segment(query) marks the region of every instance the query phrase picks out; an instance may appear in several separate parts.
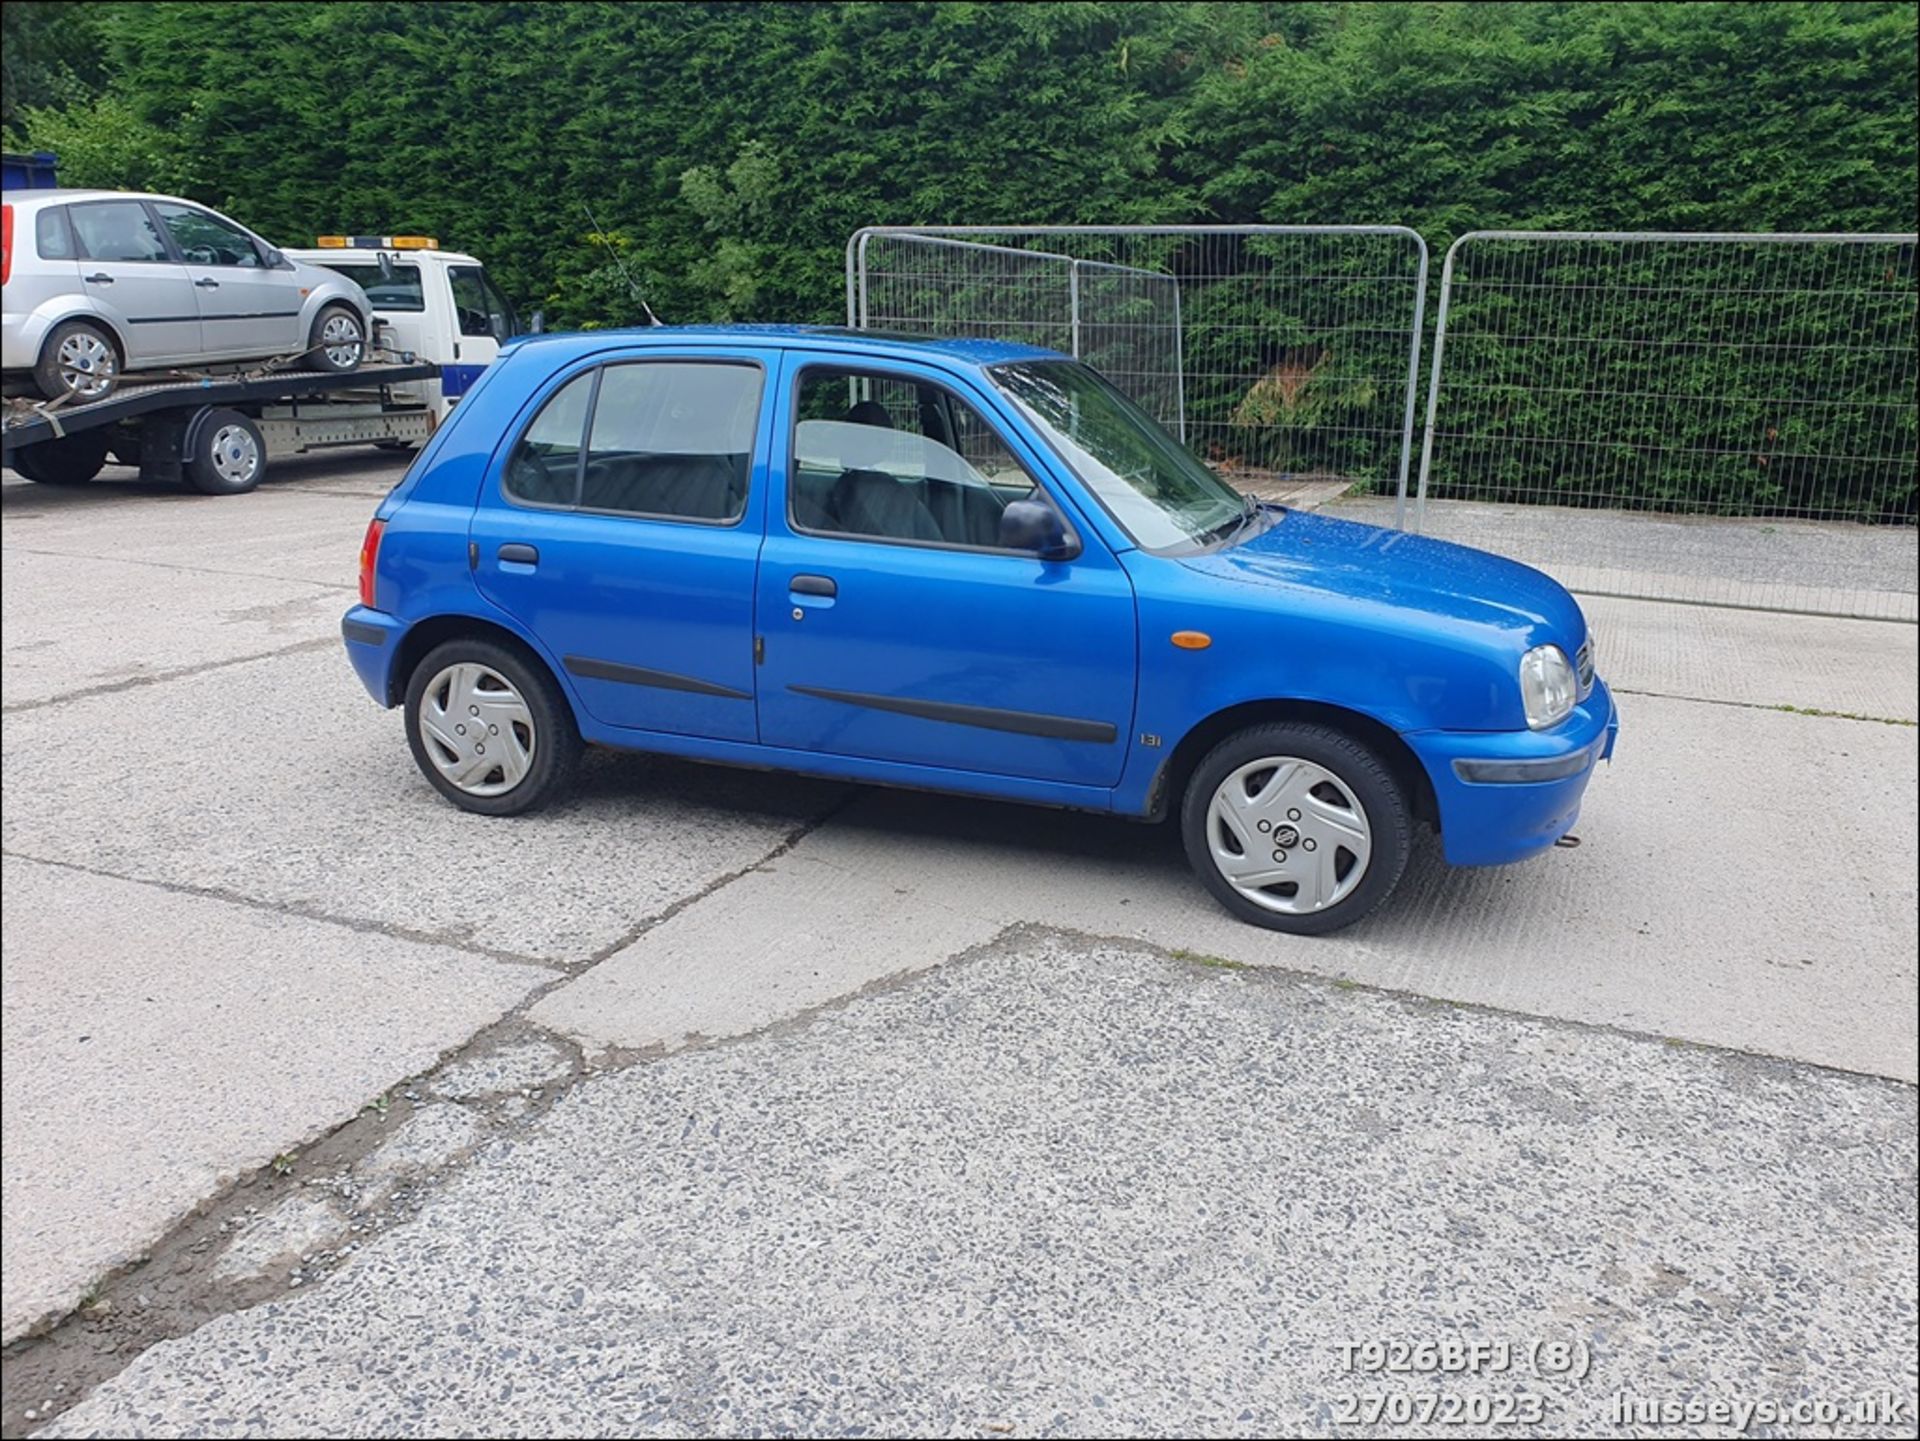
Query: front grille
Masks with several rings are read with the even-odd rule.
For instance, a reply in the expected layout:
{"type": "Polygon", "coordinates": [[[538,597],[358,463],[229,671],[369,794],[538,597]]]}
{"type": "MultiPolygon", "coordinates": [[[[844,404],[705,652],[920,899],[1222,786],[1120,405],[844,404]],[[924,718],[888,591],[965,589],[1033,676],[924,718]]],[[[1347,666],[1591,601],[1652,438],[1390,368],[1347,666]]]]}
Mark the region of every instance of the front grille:
{"type": "Polygon", "coordinates": [[[1590,632],[1578,649],[1575,659],[1579,698],[1584,700],[1591,691],[1594,680],[1593,644],[1590,632]]]}

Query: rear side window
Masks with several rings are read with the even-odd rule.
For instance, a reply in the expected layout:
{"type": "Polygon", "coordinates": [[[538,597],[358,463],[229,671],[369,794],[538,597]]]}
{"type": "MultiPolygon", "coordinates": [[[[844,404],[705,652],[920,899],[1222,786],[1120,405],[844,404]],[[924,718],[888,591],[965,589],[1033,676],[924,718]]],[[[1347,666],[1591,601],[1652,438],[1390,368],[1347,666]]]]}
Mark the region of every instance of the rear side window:
{"type": "Polygon", "coordinates": [[[77,257],[66,206],[52,206],[41,209],[36,220],[36,247],[38,256],[43,259],[72,259],[77,257]]]}
{"type": "Polygon", "coordinates": [[[170,260],[166,244],[145,206],[136,201],[112,201],[80,204],[69,207],[71,222],[83,255],[90,259],[108,261],[163,262],[170,260]]]}
{"type": "Polygon", "coordinates": [[[607,366],[594,407],[580,503],[583,508],[664,517],[722,522],[737,520],[743,511],[762,386],[760,368],[739,364],[654,362],[607,366]]]}
{"type": "Polygon", "coordinates": [[[760,367],[743,363],[662,361],[615,364],[575,377],[548,399],[517,443],[508,462],[503,485],[511,498],[530,504],[674,520],[732,524],[743,514],[764,380],[760,367]]]}

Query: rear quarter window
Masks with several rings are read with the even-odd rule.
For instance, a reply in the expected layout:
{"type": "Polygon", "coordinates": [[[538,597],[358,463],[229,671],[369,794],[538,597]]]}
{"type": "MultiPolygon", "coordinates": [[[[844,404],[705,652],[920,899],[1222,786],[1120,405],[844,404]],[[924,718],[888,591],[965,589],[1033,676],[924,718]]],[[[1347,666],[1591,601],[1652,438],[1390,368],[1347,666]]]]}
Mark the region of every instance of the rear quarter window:
{"type": "Polygon", "coordinates": [[[68,260],[78,258],[66,206],[50,206],[40,209],[36,219],[36,250],[39,258],[53,260],[68,260]]]}

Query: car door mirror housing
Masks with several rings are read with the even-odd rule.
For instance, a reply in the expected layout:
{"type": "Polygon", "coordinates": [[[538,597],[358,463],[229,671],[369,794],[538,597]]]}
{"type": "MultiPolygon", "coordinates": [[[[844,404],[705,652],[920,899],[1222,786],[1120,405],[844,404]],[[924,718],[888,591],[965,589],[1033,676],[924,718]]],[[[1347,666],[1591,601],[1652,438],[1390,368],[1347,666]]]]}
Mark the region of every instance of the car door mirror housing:
{"type": "Polygon", "coordinates": [[[1047,560],[1067,560],[1077,554],[1080,547],[1067,536],[1060,514],[1050,505],[1029,498],[1010,502],[1000,516],[999,543],[1005,548],[1030,551],[1047,560]]]}
{"type": "Polygon", "coordinates": [[[267,268],[280,268],[287,264],[285,255],[276,248],[266,247],[263,256],[264,263],[267,268]]]}

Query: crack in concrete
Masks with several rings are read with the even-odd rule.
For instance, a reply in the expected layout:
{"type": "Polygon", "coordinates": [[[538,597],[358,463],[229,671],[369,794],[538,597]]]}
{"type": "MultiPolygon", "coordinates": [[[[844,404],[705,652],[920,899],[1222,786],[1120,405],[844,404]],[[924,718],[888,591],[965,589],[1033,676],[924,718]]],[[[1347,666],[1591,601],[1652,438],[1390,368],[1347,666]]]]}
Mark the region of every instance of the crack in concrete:
{"type": "Polygon", "coordinates": [[[14,703],[0,707],[0,715],[12,715],[188,678],[235,666],[307,652],[343,644],[337,636],[325,636],[295,643],[282,648],[139,676],[83,688],[38,700],[14,703]]]}
{"type": "Polygon", "coordinates": [[[1633,689],[1614,686],[1613,694],[1665,699],[1697,704],[1732,707],[1817,718],[1838,719],[1865,723],[1912,727],[1920,724],[1912,719],[1835,711],[1821,708],[1799,707],[1790,704],[1747,701],[1686,695],[1665,692],[1633,689]]]}
{"type": "Polygon", "coordinates": [[[6,544],[0,550],[49,558],[82,559],[154,568],[184,573],[260,580],[315,587],[324,591],[354,592],[356,586],[347,582],[318,581],[305,578],[250,571],[187,565],[119,555],[109,555],[6,544]]]}
{"type": "Polygon", "coordinates": [[[462,934],[421,931],[393,924],[335,915],[296,901],[272,902],[224,888],[159,880],[8,848],[0,851],[6,857],[142,886],[148,886],[171,893],[232,904],[273,915],[297,918],[341,927],[350,931],[460,951],[502,963],[530,966],[557,973],[562,978],[575,973],[568,968],[567,963],[481,945],[462,934]]]}

